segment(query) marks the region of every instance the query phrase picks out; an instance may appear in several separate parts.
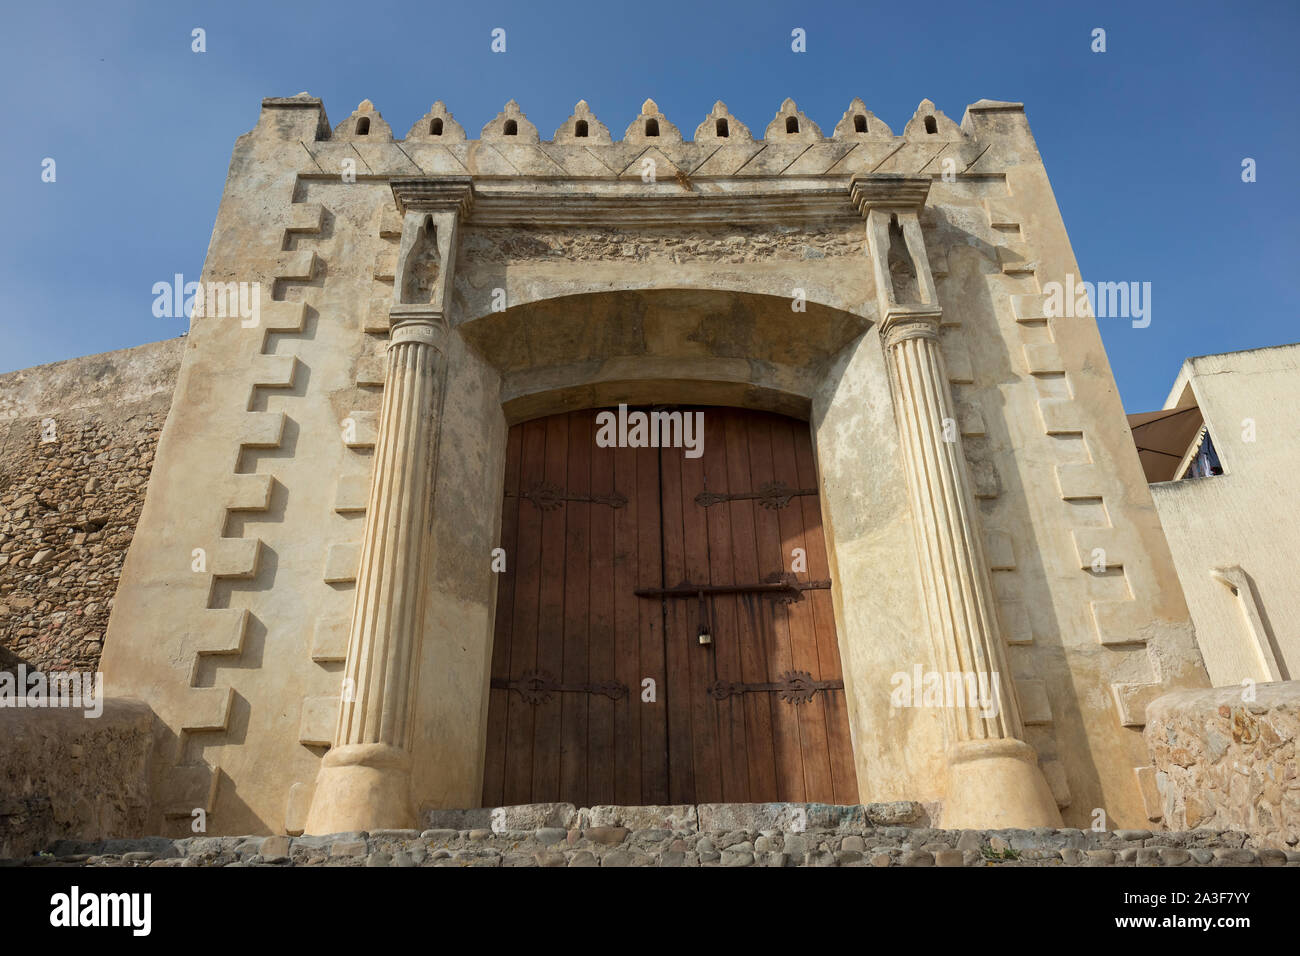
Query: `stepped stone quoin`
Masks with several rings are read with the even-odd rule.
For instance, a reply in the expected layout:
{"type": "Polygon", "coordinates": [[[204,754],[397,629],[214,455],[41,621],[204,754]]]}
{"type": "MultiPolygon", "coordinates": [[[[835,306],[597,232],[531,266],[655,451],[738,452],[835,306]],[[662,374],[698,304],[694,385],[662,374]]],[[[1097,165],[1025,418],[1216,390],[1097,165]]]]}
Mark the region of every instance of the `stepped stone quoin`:
{"type": "MultiPolygon", "coordinates": [[[[193,808],[208,809],[209,833],[372,831],[423,826],[429,812],[483,804],[497,642],[497,595],[534,571],[514,554],[504,577],[488,569],[491,550],[529,531],[510,510],[511,433],[544,434],[566,516],[598,490],[570,477],[600,474],[555,416],[618,404],[730,406],[795,419],[814,466],[788,486],[818,491],[792,503],[824,538],[827,587],[779,614],[821,607],[844,678],[820,690],[850,732],[842,763],[790,773],[813,791],[834,775],[868,801],[921,800],[932,824],[1088,826],[1092,806],[1127,828],[1163,823],[1157,767],[1137,732],[1157,694],[1206,684],[1190,625],[1093,321],[1044,316],[1044,286],[1079,271],[1021,104],[979,100],[956,122],[924,100],[897,136],[858,99],[816,121],[787,100],[757,134],[717,102],[687,139],[651,99],[616,139],[583,101],[546,142],[513,99],[472,140],[440,100],[399,141],[370,101],[332,125],[319,99],[305,95],[265,100],[255,129],[238,138],[203,277],[255,276],[263,285],[262,331],[212,317],[193,320],[138,525],[115,592],[101,666],[114,693],[147,701],[162,731],[148,828],[180,837],[193,808]],[[914,663],[926,670],[1000,676],[995,715],[966,705],[898,711],[879,690],[914,663]],[[191,548],[209,549],[206,571],[190,570],[191,548]],[[1104,572],[1083,559],[1097,546],[1107,550],[1104,572]]],[[[0,622],[2,641],[34,651],[57,621],[27,577],[80,575],[75,534],[27,478],[0,488],[0,622]]],[[[947,865],[976,847],[857,843],[822,846],[760,841],[762,834],[664,850],[710,864],[748,865],[773,852],[849,865],[881,858],[947,865]]],[[[578,825],[541,820],[538,853],[615,866],[650,854],[619,830],[678,830],[684,818],[642,827],[612,811],[578,825]]],[[[550,746],[551,712],[538,710],[535,745],[547,792],[585,785],[550,746]]],[[[0,423],[13,420],[6,449],[37,446],[38,401],[9,413],[0,389],[0,423]]],[[[557,692],[555,706],[610,675],[568,672],[560,659],[521,661],[580,691],[557,692]]],[[[548,553],[536,566],[538,598],[553,604],[568,567],[548,553]]],[[[338,861],[415,853],[352,834],[338,861]]],[[[747,448],[756,486],[797,456],[747,448]]],[[[498,831],[491,820],[453,829],[485,852],[498,831]]],[[[102,517],[100,491],[67,506],[85,527],[102,517]]],[[[780,538],[791,512],[758,513],[756,537],[780,538]]],[[[595,508],[585,536],[629,517],[595,508]]],[[[1125,854],[1109,844],[1049,849],[1125,854]]],[[[544,633],[532,656],[555,652],[544,633]]]]}

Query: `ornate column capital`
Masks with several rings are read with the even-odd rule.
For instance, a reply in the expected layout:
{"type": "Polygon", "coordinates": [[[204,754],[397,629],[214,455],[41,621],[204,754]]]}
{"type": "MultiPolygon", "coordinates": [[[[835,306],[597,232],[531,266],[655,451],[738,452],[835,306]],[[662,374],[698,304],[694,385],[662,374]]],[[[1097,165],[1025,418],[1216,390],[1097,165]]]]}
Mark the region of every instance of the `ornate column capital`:
{"type": "Polygon", "coordinates": [[[891,350],[904,341],[915,338],[938,339],[942,310],[936,307],[911,307],[894,305],[889,308],[880,324],[879,333],[885,351],[891,350]]]}
{"type": "Polygon", "coordinates": [[[394,304],[389,310],[391,326],[388,345],[389,350],[399,345],[409,343],[428,346],[440,353],[444,351],[447,328],[447,324],[443,311],[426,306],[403,304],[394,304]]]}

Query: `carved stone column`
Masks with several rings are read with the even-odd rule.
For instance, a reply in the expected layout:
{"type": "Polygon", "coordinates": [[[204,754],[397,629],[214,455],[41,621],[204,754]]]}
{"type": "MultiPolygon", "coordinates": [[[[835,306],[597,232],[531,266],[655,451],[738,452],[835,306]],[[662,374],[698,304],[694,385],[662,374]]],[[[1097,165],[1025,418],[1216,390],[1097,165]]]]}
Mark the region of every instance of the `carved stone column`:
{"type": "Polygon", "coordinates": [[[1001,632],[952,397],[939,341],[940,309],[917,215],[928,193],[929,179],[855,177],[850,194],[865,216],[881,317],[880,334],[886,354],[913,516],[921,578],[936,665],[944,673],[959,673],[990,693],[988,709],[971,700],[945,708],[948,767],[941,825],[949,828],[1061,826],[1060,814],[1032,747],[1022,739],[1023,727],[1001,632]]]}
{"type": "Polygon", "coordinates": [[[339,715],[333,746],[323,759],[306,824],[308,834],[417,826],[410,788],[412,735],[424,623],[425,589],[430,563],[434,468],[439,426],[440,359],[446,332],[445,311],[453,278],[458,221],[470,203],[471,191],[467,177],[449,180],[395,181],[392,188],[404,221],[394,286],[387,374],[376,442],[339,715]]]}

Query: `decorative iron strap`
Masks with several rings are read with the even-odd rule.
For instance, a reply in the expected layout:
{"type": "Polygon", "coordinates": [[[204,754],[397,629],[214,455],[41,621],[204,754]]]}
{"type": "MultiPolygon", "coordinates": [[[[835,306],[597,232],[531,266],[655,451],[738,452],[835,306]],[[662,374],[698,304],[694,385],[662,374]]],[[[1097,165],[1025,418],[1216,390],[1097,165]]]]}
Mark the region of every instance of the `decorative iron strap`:
{"type": "Polygon", "coordinates": [[[744,594],[753,593],[772,598],[778,603],[788,604],[801,601],[803,591],[815,589],[831,589],[831,582],[827,580],[800,582],[791,574],[778,573],[768,576],[767,581],[757,584],[713,585],[696,585],[688,582],[671,588],[647,588],[634,590],[636,596],[651,598],[656,597],[685,599],[718,595],[744,594]]]}
{"type": "Polygon", "coordinates": [[[776,510],[786,507],[794,496],[817,496],[817,489],[793,489],[780,480],[763,484],[757,492],[740,492],[723,494],[712,492],[702,492],[695,497],[696,504],[705,508],[720,502],[736,500],[757,500],[761,506],[770,510],[776,510]]]}
{"type": "Polygon", "coordinates": [[[533,486],[527,491],[517,494],[507,492],[504,497],[517,497],[528,500],[541,511],[551,511],[557,509],[565,502],[577,502],[603,504],[615,509],[620,509],[628,505],[628,499],[616,490],[611,495],[582,495],[572,494],[552,484],[544,482],[533,486]]]}
{"type": "Polygon", "coordinates": [[[526,703],[534,706],[548,702],[555,693],[584,693],[605,696],[617,701],[628,696],[628,687],[617,680],[603,682],[563,683],[546,671],[527,671],[519,679],[491,678],[491,688],[517,691],[526,703]]]}
{"type": "Polygon", "coordinates": [[[779,682],[751,683],[731,682],[719,680],[712,683],[708,688],[709,695],[716,700],[723,700],[730,696],[756,692],[777,692],[783,701],[797,705],[812,700],[818,690],[844,689],[843,680],[828,680],[814,681],[808,671],[788,671],[782,674],[779,682]]]}

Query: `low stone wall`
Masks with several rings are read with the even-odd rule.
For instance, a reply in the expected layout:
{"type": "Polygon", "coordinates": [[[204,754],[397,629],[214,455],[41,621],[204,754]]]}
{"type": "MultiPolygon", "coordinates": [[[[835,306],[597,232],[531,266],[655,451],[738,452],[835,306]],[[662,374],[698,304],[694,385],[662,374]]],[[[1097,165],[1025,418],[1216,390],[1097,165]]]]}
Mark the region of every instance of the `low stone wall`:
{"type": "Polygon", "coordinates": [[[0,857],[19,857],[36,852],[59,838],[101,839],[142,833],[147,824],[148,773],[152,739],[153,713],[147,705],[137,701],[106,699],[100,717],[91,718],[81,709],[0,706],[0,857]]]}
{"type": "Polygon", "coordinates": [[[36,671],[96,671],[119,574],[141,510],[158,437],[169,411],[185,340],[177,338],[116,352],[90,356],[0,375],[0,644],[36,671]]]}
{"type": "Polygon", "coordinates": [[[10,861],[7,865],[168,866],[627,867],[971,866],[1300,866],[1300,851],[1259,846],[1244,833],[1199,830],[1187,834],[1143,830],[1102,832],[1061,829],[962,831],[933,829],[925,824],[925,810],[915,803],[894,803],[862,806],[787,804],[576,808],[566,803],[432,813],[430,829],[342,833],[320,836],[152,838],[93,842],[61,840],[41,855],[10,861]]]}
{"type": "Polygon", "coordinates": [[[1172,692],[1149,704],[1144,734],[1156,769],[1156,785],[1163,801],[1165,825],[1172,829],[1207,827],[1239,830],[1273,846],[1296,846],[1300,841],[1300,777],[1297,773],[1296,742],[1300,734],[1300,681],[1254,685],[1254,701],[1243,700],[1242,687],[1172,692]]]}

